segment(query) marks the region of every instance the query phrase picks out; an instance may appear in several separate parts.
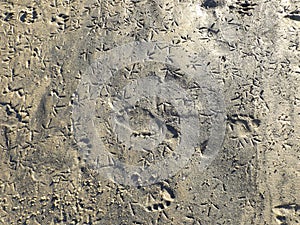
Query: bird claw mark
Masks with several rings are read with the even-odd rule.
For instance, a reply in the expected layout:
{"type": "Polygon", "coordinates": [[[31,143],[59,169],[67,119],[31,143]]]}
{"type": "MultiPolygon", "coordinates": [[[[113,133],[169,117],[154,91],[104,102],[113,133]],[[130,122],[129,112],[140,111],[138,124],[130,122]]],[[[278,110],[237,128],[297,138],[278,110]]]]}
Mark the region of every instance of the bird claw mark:
{"type": "Polygon", "coordinates": [[[291,12],[287,15],[283,17],[285,18],[288,18],[295,21],[300,21],[300,11],[299,10],[296,10],[291,12]]]}
{"type": "Polygon", "coordinates": [[[298,204],[286,204],[282,205],[279,205],[274,207],[273,210],[272,210],[275,216],[275,218],[278,224],[283,225],[289,225],[296,224],[300,224],[300,205],[298,204]]]}

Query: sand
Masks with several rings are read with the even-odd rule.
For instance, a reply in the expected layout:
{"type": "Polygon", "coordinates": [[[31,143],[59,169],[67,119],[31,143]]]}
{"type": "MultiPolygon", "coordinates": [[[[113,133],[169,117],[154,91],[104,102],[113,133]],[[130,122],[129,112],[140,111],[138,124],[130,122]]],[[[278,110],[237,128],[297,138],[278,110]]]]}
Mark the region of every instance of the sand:
{"type": "Polygon", "coordinates": [[[172,0],[76,1],[70,0],[4,1],[0,1],[0,155],[0,224],[100,224],[189,225],[236,224],[296,225],[300,223],[300,84],[299,50],[300,2],[295,0],[245,1],[223,0],[172,0]]]}

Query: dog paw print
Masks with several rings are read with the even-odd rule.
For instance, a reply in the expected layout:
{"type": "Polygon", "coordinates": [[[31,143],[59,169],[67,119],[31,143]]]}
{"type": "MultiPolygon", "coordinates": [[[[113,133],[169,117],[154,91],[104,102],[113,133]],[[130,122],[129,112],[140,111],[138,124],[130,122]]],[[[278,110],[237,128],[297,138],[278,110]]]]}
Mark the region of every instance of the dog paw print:
{"type": "Polygon", "coordinates": [[[283,205],[275,206],[272,211],[273,211],[275,218],[275,219],[279,225],[295,225],[300,224],[300,205],[296,204],[286,204],[288,205],[283,205]]]}
{"type": "Polygon", "coordinates": [[[52,17],[51,22],[52,23],[56,25],[57,29],[61,31],[66,29],[67,27],[67,23],[69,20],[69,15],[68,15],[64,13],[59,13],[59,14],[52,17]]]}
{"type": "Polygon", "coordinates": [[[1,19],[6,22],[7,22],[13,19],[14,15],[14,13],[12,12],[5,12],[0,15],[0,19],[1,19]]]}
{"type": "Polygon", "coordinates": [[[145,207],[147,211],[151,212],[156,211],[160,211],[164,210],[170,206],[175,199],[175,195],[173,190],[169,187],[165,186],[161,184],[159,189],[152,192],[148,194],[145,207]]]}
{"type": "Polygon", "coordinates": [[[260,126],[261,122],[259,119],[254,118],[254,116],[250,115],[235,114],[227,117],[230,123],[232,129],[234,129],[235,126],[238,133],[239,131],[241,135],[245,135],[245,134],[253,132],[254,130],[260,126]]]}
{"type": "Polygon", "coordinates": [[[21,22],[26,23],[33,23],[38,19],[38,15],[37,11],[35,7],[27,7],[27,9],[26,10],[22,10],[20,13],[19,18],[21,22]]]}
{"type": "Polygon", "coordinates": [[[232,139],[236,139],[239,141],[240,145],[244,147],[244,146],[249,144],[252,145],[256,145],[254,144],[261,141],[256,133],[257,128],[261,125],[261,120],[258,119],[251,115],[247,115],[235,114],[227,117],[227,118],[229,122],[229,128],[232,134],[231,137],[232,139]]]}
{"type": "Polygon", "coordinates": [[[258,4],[254,3],[251,3],[251,1],[237,1],[236,4],[232,5],[229,6],[230,9],[235,11],[242,15],[242,16],[246,15],[248,16],[252,16],[252,11],[256,8],[254,7],[258,4]]]}

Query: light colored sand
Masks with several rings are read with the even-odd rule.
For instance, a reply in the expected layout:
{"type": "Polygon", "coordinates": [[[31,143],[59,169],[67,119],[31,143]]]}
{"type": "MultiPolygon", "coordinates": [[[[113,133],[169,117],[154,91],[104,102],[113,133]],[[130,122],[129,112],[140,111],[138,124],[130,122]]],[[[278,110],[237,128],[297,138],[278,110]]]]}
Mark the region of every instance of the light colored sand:
{"type": "MultiPolygon", "coordinates": [[[[287,224],[291,225],[300,224],[300,84],[299,50],[300,2],[295,0],[244,1],[176,1],[172,0],[142,1],[73,1],[69,0],[34,1],[0,1],[0,46],[1,50],[0,85],[0,224],[198,224],[287,224]],[[130,61],[111,78],[97,98],[98,113],[103,117],[98,120],[98,133],[110,154],[114,154],[115,160],[135,165],[147,165],[171,156],[183,135],[180,129],[180,116],[176,115],[176,107],[162,99],[144,99],[129,113],[130,129],[135,129],[135,139],[127,140],[125,147],[117,141],[116,131],[109,122],[112,98],[124,87],[150,75],[174,81],[192,96],[196,109],[205,114],[199,114],[201,142],[187,164],[176,167],[166,180],[152,181],[153,185],[141,187],[121,185],[106,178],[115,176],[101,173],[89,161],[91,155],[94,159],[97,154],[78,148],[72,116],[74,105],[74,95],[88,68],[102,56],[111,56],[108,51],[137,41],[162,42],[185,49],[187,54],[196,53],[203,58],[202,65],[208,73],[215,87],[222,89],[226,116],[226,131],[223,143],[210,165],[204,170],[199,163],[208,152],[205,140],[211,140],[211,114],[207,114],[202,98],[205,91],[188,84],[191,74],[185,74],[181,68],[167,68],[161,61],[154,63],[140,62],[130,66],[130,61]],[[166,142],[158,148],[137,152],[130,151],[128,145],[137,140],[148,146],[149,137],[160,140],[148,131],[150,124],[159,135],[160,127],[154,121],[149,112],[171,123],[165,133],[166,142]],[[159,103],[156,109],[154,103],[159,103]]],[[[137,172],[132,178],[137,183],[141,174],[137,172]]],[[[170,55],[181,56],[171,48],[170,55]]],[[[178,65],[182,66],[189,62],[182,59],[178,65]]],[[[189,132],[197,131],[192,127],[189,132]]],[[[201,79],[195,80],[201,85],[201,79]]]]}

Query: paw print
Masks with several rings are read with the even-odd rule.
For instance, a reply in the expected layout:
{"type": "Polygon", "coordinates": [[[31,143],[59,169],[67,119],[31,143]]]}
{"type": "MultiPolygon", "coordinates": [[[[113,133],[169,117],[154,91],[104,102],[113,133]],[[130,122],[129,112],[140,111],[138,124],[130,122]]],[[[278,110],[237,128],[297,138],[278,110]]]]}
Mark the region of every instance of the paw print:
{"type": "Polygon", "coordinates": [[[256,142],[260,142],[256,133],[256,129],[261,125],[261,121],[260,120],[255,118],[251,115],[242,115],[234,114],[236,115],[228,116],[228,118],[230,131],[232,132],[232,138],[238,140],[241,147],[245,147],[244,146],[249,144],[254,146],[256,142]]]}
{"type": "Polygon", "coordinates": [[[151,212],[156,211],[161,211],[167,208],[171,205],[175,198],[175,195],[173,190],[169,187],[163,184],[160,184],[159,187],[155,191],[148,194],[145,207],[147,211],[151,212]]]}
{"type": "Polygon", "coordinates": [[[230,9],[236,11],[240,14],[240,15],[245,16],[243,15],[252,16],[252,12],[250,12],[254,10],[256,5],[258,4],[254,3],[251,3],[251,1],[237,1],[235,5],[233,5],[229,6],[230,9]]]}
{"type": "Polygon", "coordinates": [[[19,15],[19,18],[21,22],[26,23],[33,23],[38,19],[38,15],[37,11],[35,7],[27,7],[27,9],[26,10],[22,10],[19,15]]]}

